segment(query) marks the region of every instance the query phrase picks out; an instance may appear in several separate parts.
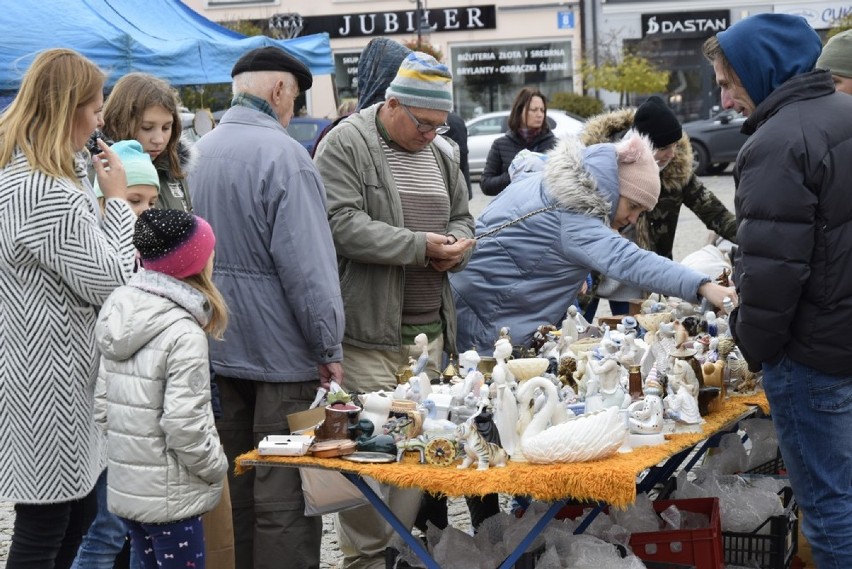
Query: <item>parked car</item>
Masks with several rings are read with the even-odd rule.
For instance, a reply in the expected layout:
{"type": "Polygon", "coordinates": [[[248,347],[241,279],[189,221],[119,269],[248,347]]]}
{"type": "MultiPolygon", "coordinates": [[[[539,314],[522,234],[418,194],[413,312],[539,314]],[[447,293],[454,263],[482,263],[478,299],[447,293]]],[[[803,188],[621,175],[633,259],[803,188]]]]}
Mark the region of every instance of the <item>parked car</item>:
{"type": "MultiPolygon", "coordinates": [[[[292,137],[306,148],[310,154],[320,134],[332,121],[326,118],[320,118],[301,116],[297,116],[292,118],[286,130],[292,137]]],[[[212,113],[216,125],[227,110],[221,110],[212,113]]]]}
{"type": "Polygon", "coordinates": [[[309,153],[311,153],[320,134],[332,121],[326,118],[319,118],[299,116],[291,119],[289,124],[286,128],[287,132],[296,140],[306,148],[309,153]]]}
{"type": "Polygon", "coordinates": [[[740,132],[741,128],[746,117],[732,110],[724,110],[709,119],[686,122],[682,126],[689,137],[692,147],[695,173],[699,175],[715,175],[721,173],[731,162],[735,161],[740,149],[748,137],[740,132]]]}
{"type": "MultiPolygon", "coordinates": [[[[482,114],[465,122],[468,130],[469,170],[472,179],[479,179],[484,168],[488,154],[494,140],[506,132],[510,112],[506,110],[482,114]]],[[[558,138],[577,135],[582,129],[584,125],[584,119],[561,110],[547,109],[547,119],[551,129],[558,138]]]]}

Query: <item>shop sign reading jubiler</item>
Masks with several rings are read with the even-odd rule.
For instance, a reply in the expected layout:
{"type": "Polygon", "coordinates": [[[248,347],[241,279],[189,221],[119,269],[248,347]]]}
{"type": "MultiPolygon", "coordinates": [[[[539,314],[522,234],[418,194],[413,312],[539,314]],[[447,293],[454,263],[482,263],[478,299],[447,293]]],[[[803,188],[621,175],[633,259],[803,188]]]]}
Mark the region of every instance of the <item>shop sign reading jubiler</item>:
{"type": "Polygon", "coordinates": [[[727,29],[730,21],[730,12],[725,10],[715,11],[654,14],[645,14],[641,15],[643,37],[676,38],[701,37],[708,37],[720,31],[727,29]]]}
{"type": "MultiPolygon", "coordinates": [[[[305,16],[303,34],[328,33],[331,38],[380,36],[417,33],[416,10],[411,10],[399,11],[363,13],[355,14],[341,14],[329,16],[305,16]]],[[[495,5],[452,7],[436,9],[425,9],[423,12],[431,32],[467,31],[496,28],[495,5]]]]}

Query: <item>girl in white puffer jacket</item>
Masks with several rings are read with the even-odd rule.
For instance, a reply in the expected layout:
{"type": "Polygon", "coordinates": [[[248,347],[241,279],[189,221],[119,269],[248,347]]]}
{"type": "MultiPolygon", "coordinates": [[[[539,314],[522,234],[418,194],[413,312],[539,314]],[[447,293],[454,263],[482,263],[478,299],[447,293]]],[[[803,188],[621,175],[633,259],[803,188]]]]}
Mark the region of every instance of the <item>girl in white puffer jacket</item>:
{"type": "Polygon", "coordinates": [[[150,210],[143,212],[136,223],[134,242],[145,269],[109,296],[100,313],[95,331],[102,359],[95,391],[95,419],[108,436],[108,508],[126,522],[135,549],[147,569],[204,567],[204,545],[201,515],[214,507],[220,499],[228,465],[215,428],[211,404],[207,334],[220,339],[228,319],[224,301],[211,280],[215,239],[209,224],[199,217],[177,210],[150,210]]]}

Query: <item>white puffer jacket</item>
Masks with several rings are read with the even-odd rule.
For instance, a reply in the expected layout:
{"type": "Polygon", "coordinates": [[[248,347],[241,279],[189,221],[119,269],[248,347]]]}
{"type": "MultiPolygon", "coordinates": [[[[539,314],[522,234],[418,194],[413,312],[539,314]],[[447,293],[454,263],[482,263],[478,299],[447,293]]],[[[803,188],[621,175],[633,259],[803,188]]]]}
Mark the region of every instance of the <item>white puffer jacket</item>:
{"type": "Polygon", "coordinates": [[[206,299],[199,291],[176,279],[154,271],[143,271],[112,293],[102,308],[95,328],[97,343],[103,355],[95,391],[95,420],[108,434],[108,505],[110,511],[122,517],[145,523],[173,522],[204,513],[214,507],[220,498],[228,464],[215,428],[211,405],[207,338],[201,327],[208,321],[206,299]]]}

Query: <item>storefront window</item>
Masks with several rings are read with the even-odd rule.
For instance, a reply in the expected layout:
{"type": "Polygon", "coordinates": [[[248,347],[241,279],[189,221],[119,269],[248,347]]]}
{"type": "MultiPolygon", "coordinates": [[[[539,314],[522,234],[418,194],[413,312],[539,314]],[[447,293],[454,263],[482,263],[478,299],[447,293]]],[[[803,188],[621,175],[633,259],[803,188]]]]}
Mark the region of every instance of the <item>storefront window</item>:
{"type": "Polygon", "coordinates": [[[335,52],[333,56],[334,57],[335,73],[334,77],[339,99],[357,98],[357,74],[358,62],[360,58],[360,50],[351,52],[335,52]]]}
{"type": "Polygon", "coordinates": [[[456,109],[463,118],[468,119],[483,113],[509,109],[518,91],[525,86],[538,87],[548,98],[556,93],[573,91],[572,41],[559,40],[543,41],[517,43],[462,45],[450,47],[456,109]]]}

